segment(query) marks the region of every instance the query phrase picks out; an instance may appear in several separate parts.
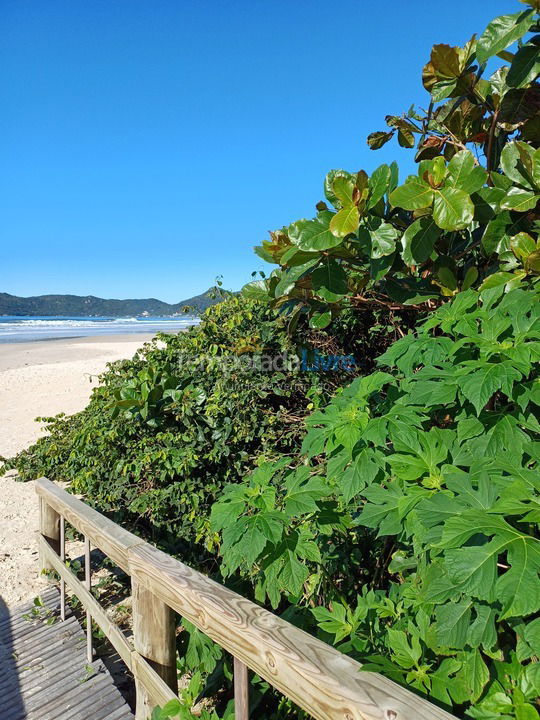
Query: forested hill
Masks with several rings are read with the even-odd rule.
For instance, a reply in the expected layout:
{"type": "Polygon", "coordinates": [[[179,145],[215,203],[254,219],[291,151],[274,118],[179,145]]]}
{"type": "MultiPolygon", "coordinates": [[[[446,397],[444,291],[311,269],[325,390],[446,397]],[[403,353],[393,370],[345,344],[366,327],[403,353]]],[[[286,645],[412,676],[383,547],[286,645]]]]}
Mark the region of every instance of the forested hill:
{"type": "Polygon", "coordinates": [[[175,304],[170,304],[153,298],[145,299],[128,299],[124,300],[110,299],[104,299],[92,296],[60,295],[46,295],[31,297],[19,297],[5,293],[0,293],[0,315],[27,316],[99,316],[128,317],[141,315],[145,313],[151,316],[168,316],[178,313],[183,313],[185,308],[189,307],[191,313],[200,313],[221,299],[213,287],[204,293],[181,301],[175,304]]]}

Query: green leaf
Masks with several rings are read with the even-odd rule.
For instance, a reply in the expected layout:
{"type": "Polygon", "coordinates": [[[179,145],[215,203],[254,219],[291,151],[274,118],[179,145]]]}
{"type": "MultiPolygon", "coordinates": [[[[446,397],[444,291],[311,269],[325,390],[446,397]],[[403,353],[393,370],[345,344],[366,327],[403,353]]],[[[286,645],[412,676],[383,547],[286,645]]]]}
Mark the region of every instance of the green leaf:
{"type": "Polygon", "coordinates": [[[520,88],[529,84],[536,78],[540,71],[540,55],[538,47],[534,44],[527,44],[518,50],[513,60],[506,79],[507,84],[511,87],[516,88],[520,88]]]}
{"type": "Polygon", "coordinates": [[[374,207],[385,194],[389,188],[391,173],[390,167],[384,163],[373,172],[369,179],[369,187],[370,193],[367,208],[370,209],[374,207]]]}
{"type": "Polygon", "coordinates": [[[436,242],[440,235],[440,231],[432,217],[426,216],[417,220],[409,226],[402,237],[402,243],[403,249],[401,254],[404,261],[408,266],[421,264],[429,258],[433,251],[436,242]]]}
{"type": "Polygon", "coordinates": [[[330,230],[333,235],[341,238],[356,232],[358,230],[359,218],[359,211],[357,206],[353,204],[348,204],[338,211],[338,212],[332,219],[330,223],[330,230]]]}
{"type": "MultiPolygon", "coordinates": [[[[333,235],[329,228],[330,218],[326,217],[323,219],[318,218],[311,220],[300,220],[289,226],[289,236],[291,240],[297,244],[300,249],[309,252],[326,250],[342,243],[342,239],[333,235]]],[[[327,213],[332,217],[335,216],[331,213],[327,213]]]]}
{"type": "Polygon", "coordinates": [[[438,226],[442,229],[447,230],[456,230],[463,229],[472,222],[474,214],[474,206],[468,194],[463,191],[456,188],[443,187],[435,193],[433,213],[433,217],[438,226]]]}
{"type": "Polygon", "coordinates": [[[501,203],[501,209],[513,210],[519,212],[525,212],[535,208],[540,196],[532,192],[513,187],[508,193],[501,203]]]}
{"type": "Polygon", "coordinates": [[[372,450],[363,449],[356,458],[344,472],[338,480],[338,484],[341,488],[345,501],[348,502],[373,481],[378,472],[379,467],[374,460],[372,450]]]}
{"type": "Polygon", "coordinates": [[[279,576],[280,581],[285,589],[290,593],[297,596],[301,593],[304,582],[308,579],[309,572],[306,566],[299,561],[291,550],[287,550],[284,559],[284,564],[279,576]]]}
{"type": "Polygon", "coordinates": [[[387,132],[385,131],[378,131],[372,133],[368,135],[367,142],[371,150],[379,149],[384,145],[393,137],[394,131],[387,132]]]}
{"type": "Polygon", "coordinates": [[[310,327],[314,329],[324,329],[330,324],[332,320],[332,315],[330,310],[322,312],[315,312],[311,317],[309,323],[310,327]]]}
{"type": "Polygon", "coordinates": [[[332,185],[333,192],[342,205],[345,206],[352,203],[355,184],[353,175],[337,174],[333,180],[332,185]]]}
{"type": "Polygon", "coordinates": [[[510,238],[510,247],[513,253],[519,258],[524,261],[536,250],[536,244],[534,239],[527,232],[521,232],[510,238]]]}
{"type": "Polygon", "coordinates": [[[480,166],[475,166],[475,162],[474,157],[470,151],[466,150],[461,150],[453,156],[448,165],[447,185],[460,189],[470,195],[483,187],[487,180],[487,172],[480,166]]]}
{"type": "Polygon", "coordinates": [[[401,666],[408,669],[417,665],[422,653],[420,645],[417,638],[411,638],[411,644],[408,640],[405,632],[391,628],[388,631],[388,646],[393,655],[401,666]]]}
{"type": "MultiPolygon", "coordinates": [[[[532,156],[532,150],[526,143],[515,141],[505,145],[501,153],[500,164],[502,169],[506,176],[515,183],[522,185],[528,188],[532,188],[530,173],[524,164],[523,159],[530,152],[532,156]]],[[[508,188],[509,192],[516,188],[508,188]]],[[[531,156],[531,163],[534,161],[531,156]]]]}
{"type": "Polygon", "coordinates": [[[276,298],[287,294],[294,288],[297,281],[306,273],[318,263],[318,257],[302,265],[299,265],[291,268],[287,268],[282,271],[282,277],[274,289],[274,294],[276,298]]]}
{"type": "Polygon", "coordinates": [[[516,276],[512,273],[503,271],[500,271],[489,276],[484,280],[479,289],[482,291],[502,286],[514,280],[516,276]]]}
{"type": "Polygon", "coordinates": [[[442,646],[460,649],[465,647],[467,640],[470,623],[472,602],[468,601],[463,601],[456,603],[447,603],[436,608],[436,624],[437,640],[442,646]]]}
{"type": "Polygon", "coordinates": [[[268,291],[268,285],[266,280],[256,280],[244,285],[241,292],[244,297],[256,300],[267,301],[271,298],[268,291]]]}
{"type": "Polygon", "coordinates": [[[460,673],[466,684],[468,693],[470,700],[474,703],[479,699],[488,681],[490,676],[488,668],[485,663],[480,652],[476,649],[474,652],[466,653],[460,673]]]}
{"type": "Polygon", "coordinates": [[[527,11],[497,17],[490,23],[482,34],[478,39],[476,49],[476,56],[479,63],[483,63],[489,58],[503,50],[523,36],[528,30],[531,25],[533,18],[533,10],[525,10],[527,11]]]}
{"type": "Polygon", "coordinates": [[[484,362],[484,365],[478,365],[474,371],[467,375],[458,379],[458,385],[465,399],[469,400],[474,406],[478,415],[495,392],[502,389],[508,393],[514,382],[521,379],[521,373],[508,362],[498,363],[492,363],[484,362]]]}
{"type": "Polygon", "coordinates": [[[311,277],[313,289],[317,295],[329,302],[336,302],[347,293],[347,275],[342,266],[334,259],[328,257],[312,272],[311,277]]]}
{"type": "Polygon", "coordinates": [[[400,232],[389,223],[382,222],[379,226],[369,231],[372,245],[372,258],[377,259],[391,254],[395,251],[396,245],[396,241],[399,236],[400,232]]]}
{"type": "Polygon", "coordinates": [[[406,210],[416,210],[425,208],[430,206],[433,200],[433,189],[416,176],[409,176],[405,184],[395,189],[389,196],[390,202],[393,206],[400,207],[406,210]]]}

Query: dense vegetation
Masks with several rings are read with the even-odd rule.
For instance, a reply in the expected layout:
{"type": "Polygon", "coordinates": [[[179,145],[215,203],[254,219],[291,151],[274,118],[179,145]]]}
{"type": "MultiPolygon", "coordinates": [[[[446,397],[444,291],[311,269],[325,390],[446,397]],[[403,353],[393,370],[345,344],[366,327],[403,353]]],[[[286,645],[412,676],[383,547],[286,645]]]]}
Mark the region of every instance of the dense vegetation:
{"type": "MultiPolygon", "coordinates": [[[[540,325],[539,280],[540,114],[538,0],[532,0],[519,12],[498,18],[460,49],[436,44],[422,77],[431,99],[427,111],[387,116],[388,130],[372,133],[367,140],[374,150],[396,135],[401,146],[415,148],[419,171],[400,184],[396,164],[380,166],[372,173],[331,170],[325,181],[326,203],[317,204],[317,216],[278,230],[256,252],[278,267],[206,314],[200,328],[148,348],[132,361],[113,365],[85,411],[72,419],[53,420],[50,436],[11,462],[28,478],[42,473],[68,481],[104,510],[117,513],[206,571],[219,570],[226,582],[375,669],[462,716],[482,719],[534,720],[540,687],[539,479],[540,439],[540,325]],[[355,355],[360,361],[353,381],[347,372],[305,372],[291,361],[272,373],[252,366],[253,358],[303,350],[355,355]]],[[[184,622],[180,668],[194,673],[178,712],[189,719],[195,700],[231,680],[227,659],[201,632],[184,622]]],[[[253,680],[252,717],[297,718],[304,716],[257,678],[253,680]]],[[[213,711],[201,710],[201,718],[230,717],[224,692],[213,711]]]]}
{"type": "Polygon", "coordinates": [[[200,313],[220,300],[219,294],[214,287],[204,293],[187,299],[175,304],[169,304],[154,298],[118,300],[114,299],[105,299],[92,296],[58,295],[46,295],[31,297],[20,297],[0,292],[0,315],[15,316],[69,316],[84,317],[88,316],[121,317],[130,317],[146,313],[153,316],[166,316],[184,312],[187,308],[192,312],[200,313]]]}

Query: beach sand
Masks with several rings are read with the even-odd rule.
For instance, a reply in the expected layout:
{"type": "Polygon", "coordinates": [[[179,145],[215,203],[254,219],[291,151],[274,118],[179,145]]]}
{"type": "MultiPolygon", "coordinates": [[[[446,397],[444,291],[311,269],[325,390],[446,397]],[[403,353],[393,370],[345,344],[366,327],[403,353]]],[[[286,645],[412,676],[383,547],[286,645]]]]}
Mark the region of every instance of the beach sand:
{"type": "MultiPolygon", "coordinates": [[[[0,456],[10,457],[33,443],[43,432],[41,424],[34,421],[34,417],[55,415],[61,412],[72,414],[84,408],[94,387],[98,385],[97,376],[105,370],[107,363],[129,357],[153,336],[132,334],[60,340],[0,344],[0,456]]],[[[33,482],[24,483],[16,481],[14,472],[0,478],[0,596],[9,608],[37,595],[45,585],[44,579],[39,578],[35,534],[38,527],[38,506],[33,482]]]]}

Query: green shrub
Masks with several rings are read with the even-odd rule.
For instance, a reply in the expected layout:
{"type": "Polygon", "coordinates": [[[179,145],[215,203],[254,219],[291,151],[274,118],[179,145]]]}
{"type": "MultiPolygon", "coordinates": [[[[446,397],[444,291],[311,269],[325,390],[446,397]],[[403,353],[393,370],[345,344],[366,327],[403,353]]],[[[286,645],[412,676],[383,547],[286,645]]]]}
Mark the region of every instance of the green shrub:
{"type": "Polygon", "coordinates": [[[95,389],[88,407],[77,415],[50,419],[49,434],[4,466],[17,468],[24,480],[46,475],[53,480],[67,481],[73,489],[104,511],[114,513],[119,521],[136,524],[162,543],[169,537],[190,544],[204,535],[207,511],[225,483],[239,480],[253,464],[278,452],[294,451],[301,429],[301,419],[339,384],[347,374],[332,373],[325,377],[296,369],[269,372],[242,365],[243,358],[251,359],[264,352],[272,357],[283,351],[295,352],[281,320],[276,319],[273,311],[256,302],[234,297],[206,311],[200,326],[175,336],[162,336],[159,342],[149,344],[132,359],[115,363],[101,376],[101,386],[95,389]]]}
{"type": "Polygon", "coordinates": [[[229,486],[212,510],[213,527],[221,532],[224,577],[238,575],[251,584],[253,596],[278,608],[293,606],[307,629],[319,629],[321,637],[375,669],[460,713],[477,718],[538,718],[533,702],[540,691],[540,666],[537,656],[540,645],[540,534],[540,422],[540,299],[534,287],[505,293],[502,287],[481,293],[469,289],[433,313],[418,330],[395,343],[378,361],[392,372],[379,371],[354,381],[308,419],[301,459],[288,457],[259,467],[243,485],[229,486]]]}

